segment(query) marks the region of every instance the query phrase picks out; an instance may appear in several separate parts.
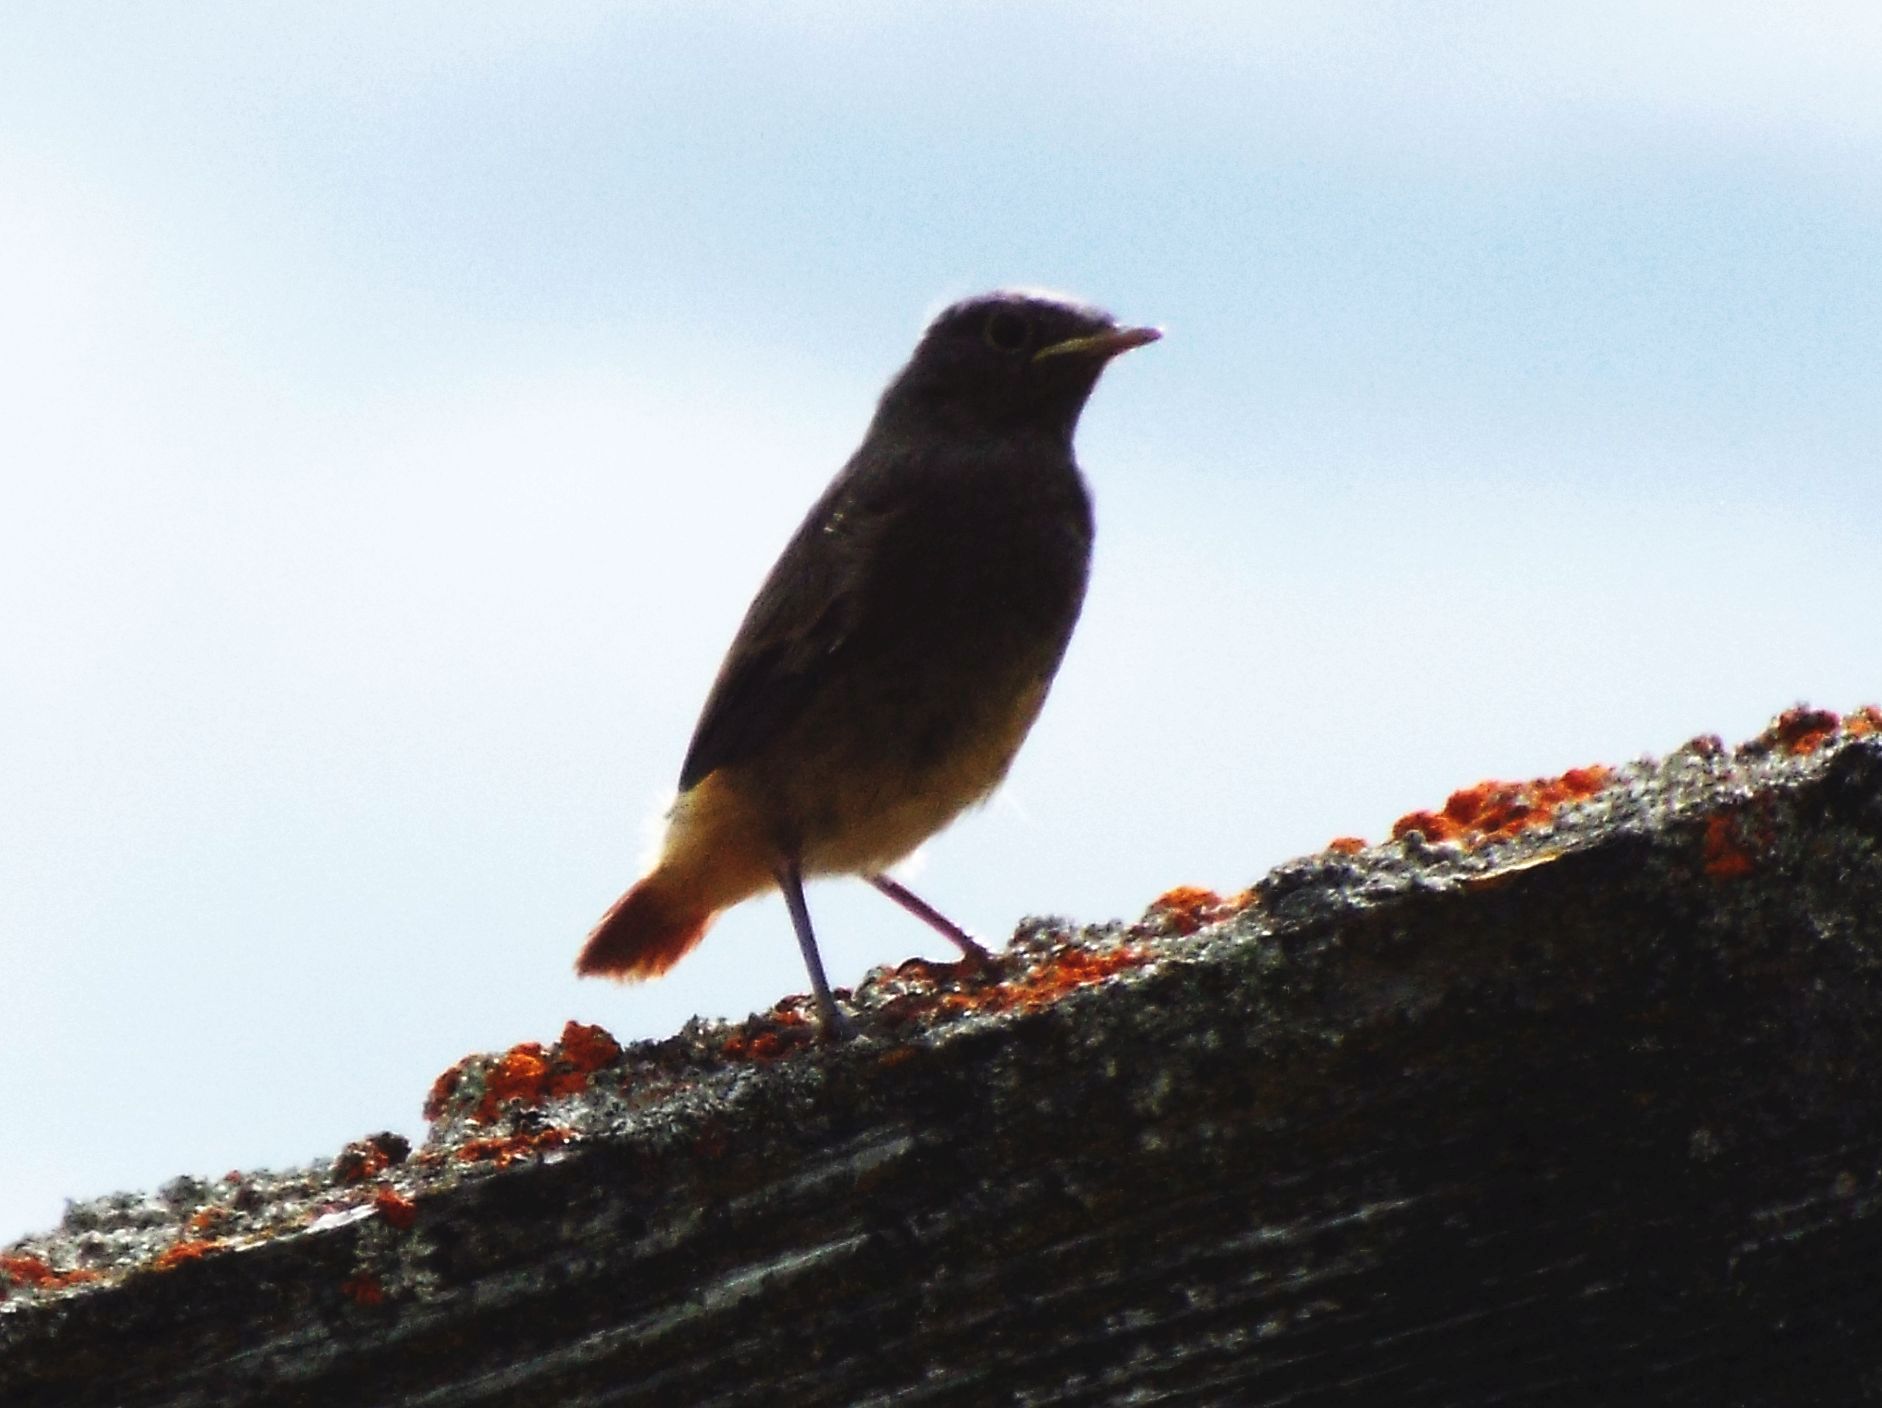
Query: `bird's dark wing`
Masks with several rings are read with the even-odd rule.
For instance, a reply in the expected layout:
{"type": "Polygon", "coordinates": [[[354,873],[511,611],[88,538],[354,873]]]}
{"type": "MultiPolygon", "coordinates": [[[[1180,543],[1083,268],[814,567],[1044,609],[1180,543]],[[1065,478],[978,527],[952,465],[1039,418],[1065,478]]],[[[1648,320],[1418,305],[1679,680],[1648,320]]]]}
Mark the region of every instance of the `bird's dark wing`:
{"type": "Polygon", "coordinates": [[[757,753],[794,721],[828,676],[832,658],[841,650],[856,625],[859,603],[868,596],[866,556],[880,537],[884,518],[897,512],[854,491],[856,487],[840,478],[809,513],[751,604],[709,694],[681,769],[679,785],[683,792],[715,770],[757,753]]]}

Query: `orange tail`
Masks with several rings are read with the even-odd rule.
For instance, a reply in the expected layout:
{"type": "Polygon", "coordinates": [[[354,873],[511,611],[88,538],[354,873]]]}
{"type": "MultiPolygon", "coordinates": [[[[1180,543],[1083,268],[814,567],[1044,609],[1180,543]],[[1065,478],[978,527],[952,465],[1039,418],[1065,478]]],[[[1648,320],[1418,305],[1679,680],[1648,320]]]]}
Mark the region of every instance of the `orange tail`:
{"type": "Polygon", "coordinates": [[[658,869],[623,894],[588,936],[576,966],[579,975],[637,979],[653,977],[666,971],[701,940],[715,913],[682,890],[658,869]]]}

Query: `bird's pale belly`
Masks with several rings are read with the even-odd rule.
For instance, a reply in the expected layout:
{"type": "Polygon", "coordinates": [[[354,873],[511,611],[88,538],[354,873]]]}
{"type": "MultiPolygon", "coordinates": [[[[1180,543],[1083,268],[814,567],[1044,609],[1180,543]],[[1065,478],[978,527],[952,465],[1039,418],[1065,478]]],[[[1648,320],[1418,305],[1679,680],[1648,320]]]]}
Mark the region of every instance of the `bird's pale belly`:
{"type": "Polygon", "coordinates": [[[902,859],[967,808],[983,800],[1004,777],[1044,701],[1049,682],[1035,679],[1013,693],[943,753],[916,766],[885,760],[874,765],[819,771],[791,780],[791,810],[803,819],[802,862],[807,874],[876,873],[902,859]]]}
{"type": "Polygon", "coordinates": [[[770,887],[778,867],[794,859],[806,874],[876,874],[902,859],[968,807],[985,798],[1002,780],[1044,702],[1050,680],[1032,672],[1004,688],[983,689],[947,747],[929,753],[893,745],[894,728],[825,735],[813,758],[796,748],[785,751],[799,760],[786,767],[741,762],[715,771],[676,799],[660,864],[674,875],[676,885],[712,908],[726,907],[770,887]]]}

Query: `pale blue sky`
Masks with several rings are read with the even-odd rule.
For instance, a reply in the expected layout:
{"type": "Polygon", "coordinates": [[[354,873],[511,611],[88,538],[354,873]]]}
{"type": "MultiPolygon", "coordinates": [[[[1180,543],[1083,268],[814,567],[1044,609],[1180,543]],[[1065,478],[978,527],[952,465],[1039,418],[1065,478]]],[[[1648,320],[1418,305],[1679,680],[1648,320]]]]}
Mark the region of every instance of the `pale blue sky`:
{"type": "MultiPolygon", "coordinates": [[[[1058,687],[1003,796],[927,848],[916,888],[988,937],[1030,912],[1127,918],[1177,882],[1231,889],[1343,832],[1371,836],[1464,783],[1663,751],[1704,730],[1742,739],[1799,697],[1842,709],[1882,696],[1882,371],[1882,11],[1854,4],[899,6],[862,20],[845,6],[41,5],[0,10],[0,1110],[0,1240],[57,1219],[61,1197],[323,1155],[370,1129],[416,1131],[426,1083],[459,1056],[597,1020],[624,1038],[667,1033],[692,1012],[738,1017],[804,985],[777,901],[735,911],[668,980],[632,990],[573,979],[583,931],[631,879],[715,665],[752,590],[937,305],[1002,282],[1059,286],[1169,332],[1107,373],[1080,434],[1100,513],[1094,592],[1058,687]]],[[[860,885],[811,892],[835,982],[937,945],[860,885]]]]}

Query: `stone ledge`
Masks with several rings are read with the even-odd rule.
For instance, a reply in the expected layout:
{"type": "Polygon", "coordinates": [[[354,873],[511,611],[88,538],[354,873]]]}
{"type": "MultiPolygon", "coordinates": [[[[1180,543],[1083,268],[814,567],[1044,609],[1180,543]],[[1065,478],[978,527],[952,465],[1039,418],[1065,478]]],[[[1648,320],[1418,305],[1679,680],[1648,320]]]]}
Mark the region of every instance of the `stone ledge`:
{"type": "Polygon", "coordinates": [[[1882,731],[1882,715],[1793,710],[1743,749],[1701,739],[1661,761],[1464,790],[1375,846],[1343,840],[1232,897],[1174,890],[1131,927],[1029,922],[991,969],[906,963],[848,993],[862,1039],[823,1045],[800,999],[741,1025],[702,1023],[624,1051],[597,1028],[459,1064],[432,1093],[433,1134],[417,1152],[388,1136],[350,1146],[331,1166],[169,1186],[74,1207],[61,1230],[0,1252],[0,1402],[29,1405],[319,1403],[1289,1403],[1844,1404],[1882,1399],[1882,731]]]}

